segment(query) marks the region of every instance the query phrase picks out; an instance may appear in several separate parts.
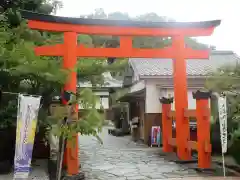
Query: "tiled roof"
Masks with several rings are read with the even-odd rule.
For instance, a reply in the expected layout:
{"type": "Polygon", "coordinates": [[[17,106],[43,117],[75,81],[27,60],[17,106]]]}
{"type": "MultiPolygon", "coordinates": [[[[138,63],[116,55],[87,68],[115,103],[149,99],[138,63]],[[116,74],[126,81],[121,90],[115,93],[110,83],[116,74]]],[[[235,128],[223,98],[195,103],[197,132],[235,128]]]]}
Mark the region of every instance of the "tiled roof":
{"type": "MultiPolygon", "coordinates": [[[[122,87],[122,84],[123,82],[119,80],[115,79],[111,76],[110,72],[107,72],[103,73],[104,80],[104,84],[103,85],[99,85],[99,87],[104,88],[118,88],[122,87]]],[[[92,87],[92,84],[89,82],[79,82],[78,85],[78,87],[92,87]]]]}
{"type": "MultiPolygon", "coordinates": [[[[204,76],[222,66],[225,65],[240,63],[240,59],[236,54],[231,51],[212,51],[209,57],[209,60],[198,59],[190,60],[186,60],[187,62],[187,75],[192,76],[204,76]]],[[[130,64],[133,68],[134,72],[138,74],[140,76],[170,76],[173,74],[173,70],[172,59],[161,59],[141,58],[130,58],[129,61],[130,64]]]]}

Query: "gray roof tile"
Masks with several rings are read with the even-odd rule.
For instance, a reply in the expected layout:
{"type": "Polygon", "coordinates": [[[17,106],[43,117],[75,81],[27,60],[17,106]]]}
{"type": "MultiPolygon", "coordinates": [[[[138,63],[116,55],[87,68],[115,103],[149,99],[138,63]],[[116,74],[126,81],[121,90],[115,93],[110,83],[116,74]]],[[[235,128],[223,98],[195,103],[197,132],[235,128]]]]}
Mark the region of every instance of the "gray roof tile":
{"type": "MultiPolygon", "coordinates": [[[[191,60],[187,60],[187,75],[190,76],[204,76],[211,72],[212,72],[224,65],[235,64],[240,62],[240,58],[234,53],[231,51],[212,51],[209,57],[209,60],[197,59],[191,60]]],[[[162,59],[140,58],[130,58],[129,61],[130,65],[133,67],[134,71],[138,73],[138,75],[143,76],[171,76],[173,73],[172,63],[172,59],[162,59]]]]}
{"type": "MultiPolygon", "coordinates": [[[[103,85],[99,85],[96,87],[113,88],[118,88],[122,87],[122,83],[124,83],[120,80],[116,80],[118,79],[113,78],[110,72],[105,72],[104,74],[103,72],[104,83],[103,85]]],[[[92,86],[91,82],[80,82],[82,81],[78,82],[78,87],[92,87],[92,86]]]]}

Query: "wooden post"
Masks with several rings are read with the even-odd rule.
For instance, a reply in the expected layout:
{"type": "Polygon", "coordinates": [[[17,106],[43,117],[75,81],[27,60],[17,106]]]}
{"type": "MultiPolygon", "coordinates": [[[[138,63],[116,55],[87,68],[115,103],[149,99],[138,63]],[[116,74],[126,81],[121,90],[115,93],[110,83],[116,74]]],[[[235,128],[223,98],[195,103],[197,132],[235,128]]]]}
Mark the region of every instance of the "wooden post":
{"type": "MultiPolygon", "coordinates": [[[[75,32],[65,32],[64,35],[64,50],[63,63],[63,67],[72,71],[69,76],[69,78],[66,83],[64,87],[64,91],[69,91],[75,93],[76,93],[76,91],[77,77],[76,72],[73,71],[75,67],[77,60],[77,55],[76,51],[77,47],[77,33],[75,32]]],[[[79,173],[78,149],[78,138],[77,133],[74,137],[74,143],[72,142],[67,142],[65,154],[65,162],[67,166],[67,169],[68,175],[74,175],[79,173]]],[[[68,102],[64,101],[63,103],[65,104],[68,102]]]]}
{"type": "Polygon", "coordinates": [[[209,169],[211,166],[211,153],[210,134],[210,117],[209,98],[211,97],[211,93],[209,92],[204,92],[198,91],[194,93],[193,94],[193,98],[196,99],[196,107],[197,127],[197,141],[198,157],[198,168],[203,169],[209,169]]]}
{"type": "Polygon", "coordinates": [[[169,118],[169,114],[171,110],[171,105],[173,102],[173,98],[165,98],[163,97],[160,101],[162,104],[162,134],[163,148],[163,152],[173,152],[173,145],[172,147],[169,143],[169,139],[172,138],[172,121],[170,117],[169,118]]]}
{"type": "Polygon", "coordinates": [[[178,36],[174,36],[173,38],[173,42],[172,46],[174,50],[175,57],[173,60],[173,65],[174,73],[173,71],[174,79],[174,96],[175,100],[176,122],[176,134],[177,150],[177,154],[180,160],[190,160],[191,158],[191,153],[189,149],[187,147],[188,140],[190,139],[190,134],[189,123],[188,118],[184,116],[184,113],[185,109],[188,109],[187,83],[186,65],[185,56],[184,51],[185,53],[185,47],[184,36],[180,35],[178,36]]]}

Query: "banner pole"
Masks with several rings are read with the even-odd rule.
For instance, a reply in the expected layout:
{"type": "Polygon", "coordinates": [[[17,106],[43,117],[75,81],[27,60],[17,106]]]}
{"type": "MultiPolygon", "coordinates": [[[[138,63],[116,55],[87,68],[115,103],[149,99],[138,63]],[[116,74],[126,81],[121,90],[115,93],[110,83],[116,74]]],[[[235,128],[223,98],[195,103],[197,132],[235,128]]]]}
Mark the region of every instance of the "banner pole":
{"type": "MultiPolygon", "coordinates": [[[[57,161],[57,171],[56,178],[57,180],[61,180],[62,175],[62,171],[63,159],[66,146],[65,144],[66,138],[65,138],[61,135],[59,138],[59,147],[57,161]]],[[[67,118],[64,118],[63,120],[63,124],[66,125],[67,123],[67,118]]]]}
{"type": "Polygon", "coordinates": [[[223,173],[224,177],[226,177],[226,173],[225,162],[225,157],[223,152],[222,155],[222,159],[223,173]]]}

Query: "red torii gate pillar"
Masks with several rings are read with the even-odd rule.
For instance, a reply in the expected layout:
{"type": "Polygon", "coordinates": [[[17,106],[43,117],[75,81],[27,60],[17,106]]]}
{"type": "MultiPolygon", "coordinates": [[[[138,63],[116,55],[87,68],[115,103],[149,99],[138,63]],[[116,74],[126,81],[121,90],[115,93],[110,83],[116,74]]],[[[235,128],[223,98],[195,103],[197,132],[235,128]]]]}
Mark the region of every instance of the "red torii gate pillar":
{"type": "Polygon", "coordinates": [[[186,61],[185,54],[185,47],[184,36],[181,35],[173,37],[173,40],[172,45],[175,50],[175,58],[172,60],[174,61],[173,65],[174,73],[173,71],[174,81],[174,96],[175,100],[176,118],[176,132],[177,154],[181,160],[187,160],[191,159],[191,153],[189,149],[185,147],[187,147],[188,140],[190,139],[189,120],[184,115],[184,110],[189,108],[188,107],[188,103],[187,84],[186,61]]]}
{"type": "MultiPolygon", "coordinates": [[[[64,56],[63,66],[68,69],[73,69],[76,64],[77,57],[109,57],[124,58],[128,57],[137,58],[164,58],[173,59],[174,73],[174,91],[176,115],[177,143],[177,153],[180,159],[185,160],[190,160],[190,153],[187,147],[187,142],[189,138],[189,122],[184,116],[184,110],[188,108],[187,93],[186,64],[185,59],[208,59],[208,51],[195,50],[185,47],[184,37],[189,36],[207,36],[213,34],[214,28],[220,24],[219,20],[213,21],[188,23],[166,22],[148,22],[128,21],[106,20],[101,20],[74,18],[67,18],[48,15],[44,15],[24,11],[23,16],[28,19],[29,28],[41,30],[63,32],[64,34],[64,44],[58,44],[54,46],[49,46],[37,47],[35,50],[37,55],[52,56],[64,56]],[[120,48],[87,48],[81,45],[77,46],[77,33],[83,34],[102,35],[109,35],[120,36],[120,48]],[[173,42],[171,47],[160,49],[145,49],[133,48],[132,41],[132,36],[159,36],[172,37],[173,42]]],[[[67,146],[67,158],[68,174],[73,175],[78,174],[78,155],[77,134],[76,136],[76,146],[74,147],[67,146]]],[[[63,90],[76,92],[76,85],[77,83],[76,72],[71,72],[70,78],[63,90]]]]}
{"type": "MultiPolygon", "coordinates": [[[[69,79],[66,83],[63,90],[69,92],[67,91],[71,92],[76,93],[77,85],[77,75],[75,71],[73,71],[74,68],[77,62],[77,47],[77,33],[75,32],[64,32],[64,43],[65,47],[63,50],[63,66],[64,68],[72,70],[69,75],[69,79]]],[[[67,165],[68,169],[68,174],[71,175],[77,174],[79,170],[78,151],[78,135],[76,134],[73,141],[74,141],[74,145],[73,147],[72,142],[67,142],[64,157],[64,163],[67,165]]],[[[78,113],[78,105],[76,108],[78,113]]],[[[67,102],[62,102],[65,103],[67,102]]]]}

